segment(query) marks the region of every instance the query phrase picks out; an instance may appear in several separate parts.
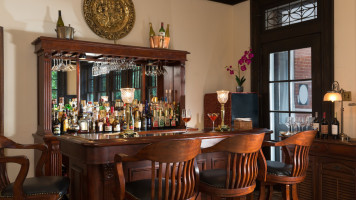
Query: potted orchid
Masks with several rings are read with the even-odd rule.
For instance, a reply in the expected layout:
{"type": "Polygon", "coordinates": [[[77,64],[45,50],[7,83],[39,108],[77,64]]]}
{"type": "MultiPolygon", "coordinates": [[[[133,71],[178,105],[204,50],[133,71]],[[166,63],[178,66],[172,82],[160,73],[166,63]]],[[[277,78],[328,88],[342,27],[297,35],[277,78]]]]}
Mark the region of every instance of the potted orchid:
{"type": "Polygon", "coordinates": [[[239,59],[237,67],[235,68],[232,66],[227,66],[225,67],[227,71],[228,71],[230,75],[235,75],[235,79],[238,85],[236,89],[237,92],[243,92],[243,84],[246,80],[246,78],[242,75],[241,77],[241,71],[246,71],[248,65],[250,65],[253,57],[254,57],[254,54],[252,53],[252,49],[248,50],[250,51],[245,51],[241,58],[239,59]]]}

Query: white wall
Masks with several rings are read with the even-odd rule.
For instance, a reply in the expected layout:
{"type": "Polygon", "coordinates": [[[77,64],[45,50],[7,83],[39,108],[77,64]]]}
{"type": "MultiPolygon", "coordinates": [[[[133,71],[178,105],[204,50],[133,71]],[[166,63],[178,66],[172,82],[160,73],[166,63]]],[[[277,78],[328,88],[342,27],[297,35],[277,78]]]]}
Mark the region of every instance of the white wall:
{"type": "MultiPolygon", "coordinates": [[[[192,110],[193,117],[188,126],[203,128],[203,95],[221,89],[235,90],[236,82],[224,71],[224,66],[236,63],[243,51],[249,47],[249,3],[247,2],[234,6],[225,5],[205,0],[133,0],[136,12],[136,20],[133,30],[124,38],[119,40],[119,44],[143,46],[149,46],[148,39],[148,23],[152,22],[156,31],[161,21],[170,24],[171,40],[172,49],[186,50],[190,52],[186,66],[186,106],[192,110]]],[[[20,143],[33,143],[32,134],[36,132],[37,124],[37,87],[36,58],[31,42],[40,36],[56,37],[55,26],[58,15],[58,10],[62,10],[63,21],[66,25],[71,24],[75,29],[75,39],[112,43],[95,35],[86,24],[83,18],[81,0],[38,0],[34,1],[24,0],[1,0],[0,5],[0,26],[4,26],[5,52],[5,135],[20,143]]],[[[18,152],[10,151],[6,153],[11,155],[20,153],[28,156],[33,164],[33,152],[18,152]]],[[[10,169],[10,176],[13,181],[18,169],[11,164],[10,169]]],[[[31,165],[28,176],[33,176],[33,166],[31,165]]],[[[249,83],[247,83],[247,90],[249,90],[249,83]]]]}
{"type": "MultiPolygon", "coordinates": [[[[335,6],[334,31],[335,37],[334,42],[335,48],[334,52],[335,64],[335,73],[334,80],[339,82],[340,86],[344,89],[352,92],[352,102],[356,102],[356,42],[356,0],[335,0],[335,6]]],[[[344,115],[344,132],[352,138],[356,138],[356,122],[355,124],[356,116],[356,106],[351,107],[347,104],[351,102],[344,102],[344,106],[345,110],[344,115]]],[[[335,111],[338,112],[338,118],[340,122],[340,103],[336,101],[335,111]]]]}

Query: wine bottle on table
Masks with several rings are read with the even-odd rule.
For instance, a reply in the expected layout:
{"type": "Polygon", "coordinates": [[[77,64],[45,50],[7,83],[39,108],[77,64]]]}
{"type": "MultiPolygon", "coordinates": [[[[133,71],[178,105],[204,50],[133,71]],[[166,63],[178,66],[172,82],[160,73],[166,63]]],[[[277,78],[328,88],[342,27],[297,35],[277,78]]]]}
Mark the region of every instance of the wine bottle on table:
{"type": "Polygon", "coordinates": [[[313,122],[313,129],[316,130],[317,130],[316,138],[319,138],[320,136],[320,122],[318,116],[318,112],[315,112],[315,118],[313,122]]]}
{"type": "Polygon", "coordinates": [[[63,22],[61,14],[61,10],[59,10],[58,13],[57,27],[63,27],[64,26],[64,22],[63,22]]]}
{"type": "Polygon", "coordinates": [[[323,118],[321,122],[321,138],[323,139],[327,139],[328,137],[329,122],[328,121],[326,118],[326,112],[323,113],[323,118]]]}
{"type": "Polygon", "coordinates": [[[169,24],[167,24],[166,32],[165,33],[165,37],[170,37],[169,26],[169,24]]]}
{"type": "Polygon", "coordinates": [[[331,123],[331,132],[333,139],[338,139],[339,135],[339,121],[337,119],[337,114],[335,111],[334,117],[331,123]]]}

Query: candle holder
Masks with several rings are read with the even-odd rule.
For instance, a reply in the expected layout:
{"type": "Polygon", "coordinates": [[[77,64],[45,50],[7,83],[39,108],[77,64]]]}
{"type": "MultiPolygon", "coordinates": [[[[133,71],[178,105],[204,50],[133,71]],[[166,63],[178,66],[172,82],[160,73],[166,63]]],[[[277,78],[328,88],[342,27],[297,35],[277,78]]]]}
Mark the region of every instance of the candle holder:
{"type": "Polygon", "coordinates": [[[216,130],[219,131],[223,132],[224,131],[228,131],[230,130],[229,126],[225,125],[224,123],[225,111],[224,104],[227,102],[228,98],[229,91],[223,90],[219,90],[221,91],[217,91],[217,98],[219,102],[221,105],[221,123],[216,130]]]}
{"type": "MultiPolygon", "coordinates": [[[[130,134],[134,133],[134,130],[130,128],[129,120],[133,118],[132,115],[132,110],[131,103],[133,102],[134,98],[134,93],[135,89],[133,88],[122,88],[120,89],[121,93],[121,97],[123,101],[126,105],[126,114],[127,120],[126,120],[128,123],[126,129],[125,128],[124,133],[130,133],[130,134]]],[[[132,127],[133,125],[134,121],[133,123],[132,121],[132,127]]]]}

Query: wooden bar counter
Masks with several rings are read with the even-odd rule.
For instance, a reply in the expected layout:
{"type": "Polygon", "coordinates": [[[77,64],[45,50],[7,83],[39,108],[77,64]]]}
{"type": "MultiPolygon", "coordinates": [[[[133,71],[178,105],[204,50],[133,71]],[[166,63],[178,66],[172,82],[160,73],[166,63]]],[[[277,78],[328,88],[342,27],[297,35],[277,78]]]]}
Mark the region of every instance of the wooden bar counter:
{"type": "MultiPolygon", "coordinates": [[[[113,191],[117,189],[115,183],[114,155],[118,153],[123,153],[128,155],[132,155],[147,144],[168,139],[191,138],[198,138],[202,139],[202,149],[213,145],[225,138],[233,136],[237,134],[266,133],[271,133],[269,129],[254,129],[247,131],[213,132],[207,131],[190,131],[186,132],[177,130],[161,130],[146,132],[139,132],[138,137],[129,137],[121,135],[111,134],[83,134],[63,135],[57,137],[60,142],[60,150],[63,156],[63,162],[68,172],[71,182],[70,194],[72,199],[79,200],[83,199],[98,200],[106,200],[115,199],[113,191]]],[[[124,167],[125,176],[127,181],[132,181],[141,179],[150,178],[150,162],[146,161],[138,162],[126,163],[124,167]]],[[[225,167],[225,158],[224,153],[211,153],[207,154],[202,154],[197,157],[197,162],[199,166],[200,170],[212,169],[225,167]]],[[[269,139],[269,134],[267,134],[264,139],[269,139]]]]}

